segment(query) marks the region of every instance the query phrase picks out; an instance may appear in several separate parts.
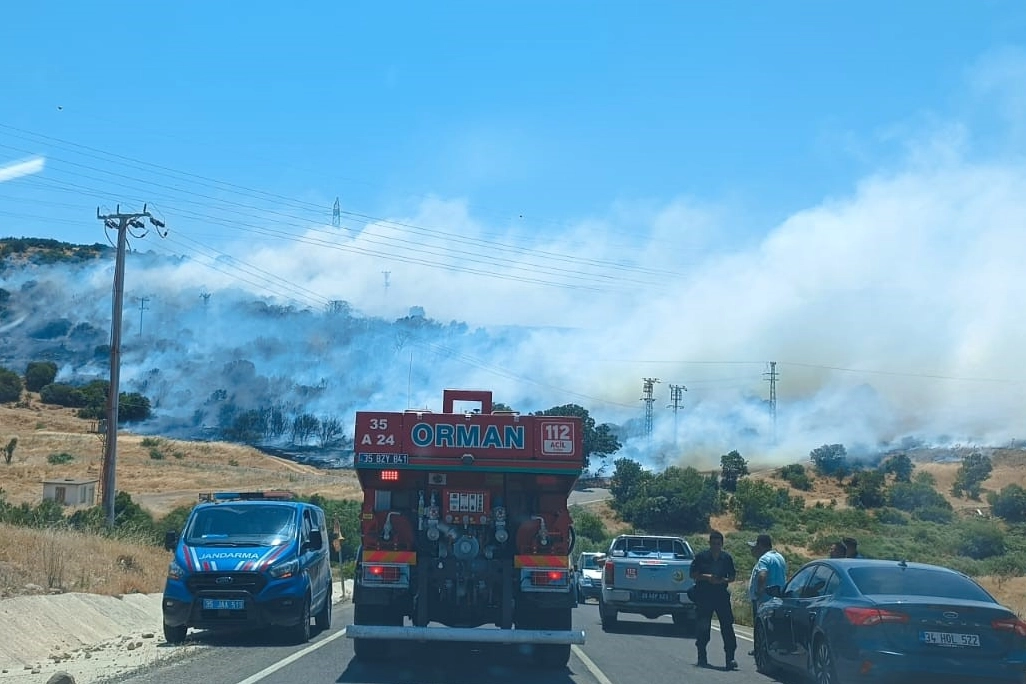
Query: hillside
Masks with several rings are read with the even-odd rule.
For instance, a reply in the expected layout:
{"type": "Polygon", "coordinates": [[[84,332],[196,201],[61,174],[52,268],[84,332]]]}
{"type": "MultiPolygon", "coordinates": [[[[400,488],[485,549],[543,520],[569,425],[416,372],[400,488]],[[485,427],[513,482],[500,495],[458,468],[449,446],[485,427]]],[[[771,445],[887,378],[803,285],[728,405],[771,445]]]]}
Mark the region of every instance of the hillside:
{"type": "MultiPolygon", "coordinates": [[[[220,489],[284,488],[304,495],[319,493],[330,498],[356,497],[359,490],[354,474],[345,470],[323,470],[267,455],[251,447],[219,442],[193,442],[141,436],[121,431],[117,443],[117,489],[128,493],[135,501],[159,518],[177,505],[191,505],[200,493],[220,489]]],[[[43,480],[61,478],[101,478],[103,443],[92,421],[76,418],[73,410],[39,403],[38,395],[27,393],[27,406],[0,405],[0,440],[5,446],[15,436],[18,441],[10,464],[0,463],[3,496],[10,503],[35,505],[41,500],[43,480]],[[55,465],[48,462],[49,456],[64,453],[73,457],[69,462],[55,465]]]]}
{"type": "MultiPolygon", "coordinates": [[[[192,442],[140,436],[125,432],[119,433],[117,487],[158,518],[179,505],[191,505],[201,492],[228,489],[284,488],[303,494],[319,493],[331,499],[359,498],[359,488],[353,471],[319,469],[270,456],[250,447],[218,442],[192,442]]],[[[59,549],[67,560],[61,566],[63,590],[113,594],[160,591],[168,556],[162,549],[66,532],[45,534],[0,524],[0,597],[45,591],[54,568],[45,562],[59,549]]],[[[76,418],[72,409],[47,406],[30,393],[27,403],[0,405],[0,441],[6,445],[13,436],[19,438],[11,464],[0,463],[3,497],[8,503],[38,505],[44,478],[100,478],[102,443],[91,421],[76,418]],[[47,461],[50,455],[68,453],[73,460],[56,466],[47,461]]],[[[938,462],[931,453],[919,453],[915,459],[916,470],[930,472],[936,479],[938,488],[963,515],[977,515],[976,508],[985,513],[986,505],[953,497],[949,491],[959,464],[949,458],[938,462]]],[[[1012,449],[987,450],[994,464],[992,476],[984,485],[985,491],[1023,482],[1026,471],[1026,452],[1012,449]]],[[[803,497],[808,505],[835,502],[838,508],[846,507],[844,489],[833,479],[815,477],[813,490],[805,492],[791,488],[791,494],[803,497]]],[[[1005,579],[979,578],[982,584],[1017,610],[1026,610],[1026,578],[1005,579]]],[[[593,507],[611,533],[624,530],[624,525],[607,506],[593,507]]],[[[774,468],[759,466],[751,477],[768,481],[775,486],[788,486],[774,476],[774,468]]],[[[714,517],[711,525],[727,533],[738,532],[731,515],[714,517]]]]}

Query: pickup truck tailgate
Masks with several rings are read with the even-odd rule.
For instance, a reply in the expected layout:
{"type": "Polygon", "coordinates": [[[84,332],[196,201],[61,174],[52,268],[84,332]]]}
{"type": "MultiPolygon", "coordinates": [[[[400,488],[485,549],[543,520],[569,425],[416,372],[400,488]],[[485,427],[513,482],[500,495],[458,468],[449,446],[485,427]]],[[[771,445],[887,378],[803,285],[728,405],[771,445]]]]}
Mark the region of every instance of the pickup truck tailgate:
{"type": "Polygon", "coordinates": [[[614,571],[613,586],[619,589],[629,589],[635,591],[667,592],[670,588],[676,588],[680,591],[686,590],[691,583],[689,579],[690,561],[678,561],[648,558],[617,558],[613,563],[614,571]]]}

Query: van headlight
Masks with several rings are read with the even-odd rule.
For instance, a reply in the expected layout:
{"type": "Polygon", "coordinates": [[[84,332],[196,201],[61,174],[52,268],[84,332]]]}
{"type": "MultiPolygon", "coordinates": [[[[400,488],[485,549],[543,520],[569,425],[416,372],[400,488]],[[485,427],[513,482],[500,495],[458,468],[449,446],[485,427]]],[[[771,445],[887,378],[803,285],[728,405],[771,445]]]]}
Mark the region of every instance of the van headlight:
{"type": "Polygon", "coordinates": [[[167,579],[179,580],[184,576],[185,572],[175,561],[170,561],[167,572],[167,579]]]}
{"type": "Polygon", "coordinates": [[[298,559],[293,559],[288,561],[273,565],[268,571],[271,577],[278,579],[288,578],[294,576],[298,571],[299,567],[299,563],[298,559]]]}

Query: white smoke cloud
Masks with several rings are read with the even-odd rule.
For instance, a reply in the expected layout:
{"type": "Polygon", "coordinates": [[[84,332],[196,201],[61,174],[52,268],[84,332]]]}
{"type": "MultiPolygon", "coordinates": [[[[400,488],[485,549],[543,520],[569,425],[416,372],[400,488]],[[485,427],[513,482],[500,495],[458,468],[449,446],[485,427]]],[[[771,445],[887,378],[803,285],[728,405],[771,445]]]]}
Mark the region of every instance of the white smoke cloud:
{"type": "Polygon", "coordinates": [[[0,166],[0,183],[16,179],[22,177],[39,173],[43,171],[45,166],[45,158],[40,156],[10,163],[0,166]]]}
{"type": "MultiPolygon", "coordinates": [[[[733,448],[755,463],[794,462],[822,443],[843,443],[853,453],[872,452],[909,438],[938,443],[1000,444],[1022,437],[1026,414],[1023,340],[1026,336],[1025,298],[1026,164],[1014,142],[1003,148],[983,144],[973,121],[916,115],[917,127],[893,126],[880,136],[902,148],[901,161],[887,163],[840,195],[802,209],[760,233],[735,229],[735,211],[686,196],[656,206],[616,201],[608,214],[563,225],[491,224],[474,215],[463,198],[428,198],[410,213],[349,230],[314,225],[299,240],[233,246],[233,259],[133,262],[127,280],[129,289],[150,296],[149,335],[126,352],[123,380],[140,388],[163,387],[159,410],[192,427],[217,421],[216,406],[205,403],[212,387],[227,383],[224,368],[244,358],[253,365],[254,382],[235,386],[240,404],[249,396],[283,396],[321,414],[341,414],[348,425],[355,409],[439,408],[443,387],[492,388],[496,399],[525,412],[573,402],[589,409],[596,420],[624,426],[625,454],[656,466],[674,463],[713,464],[733,448]],[[643,434],[642,378],[657,378],[651,438],[643,434]],[[774,426],[766,404],[768,362],[777,361],[777,419],[774,426]],[[330,319],[323,311],[334,300],[349,302],[357,316],[330,319]],[[687,385],[679,411],[669,410],[668,385],[687,385]],[[394,324],[420,306],[429,320],[394,324]],[[289,310],[277,313],[254,303],[259,297],[289,310]],[[255,268],[240,282],[240,267],[255,268]]],[[[969,74],[977,97],[1002,97],[1014,112],[1018,69],[1026,62],[1005,54],[995,63],[990,56],[969,74]]],[[[86,282],[109,290],[109,271],[97,269],[69,279],[67,289],[83,295],[86,282]]],[[[103,306],[79,302],[78,310],[102,329],[103,306]]]]}

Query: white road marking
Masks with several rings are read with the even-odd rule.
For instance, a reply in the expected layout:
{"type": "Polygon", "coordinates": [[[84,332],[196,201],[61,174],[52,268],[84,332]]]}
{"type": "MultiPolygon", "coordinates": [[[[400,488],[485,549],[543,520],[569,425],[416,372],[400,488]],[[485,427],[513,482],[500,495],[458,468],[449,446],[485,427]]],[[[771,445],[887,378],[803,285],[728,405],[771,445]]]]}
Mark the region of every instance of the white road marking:
{"type": "Polygon", "coordinates": [[[572,645],[571,649],[585,667],[595,678],[601,684],[612,684],[611,680],[609,680],[593,661],[576,645],[572,645]]]}
{"type": "MultiPolygon", "coordinates": [[[[754,638],[746,633],[744,632],[738,631],[738,625],[734,625],[735,632],[735,636],[741,639],[754,642],[754,638]]],[[[712,629],[715,629],[717,631],[721,631],[719,626],[712,626],[712,629]]],[[[744,629],[748,629],[746,626],[744,629]]]]}
{"type": "Polygon", "coordinates": [[[342,630],[326,638],[292,654],[285,658],[237,683],[239,684],[254,684],[264,679],[272,674],[312,652],[346,635],[346,629],[342,630]]]}

